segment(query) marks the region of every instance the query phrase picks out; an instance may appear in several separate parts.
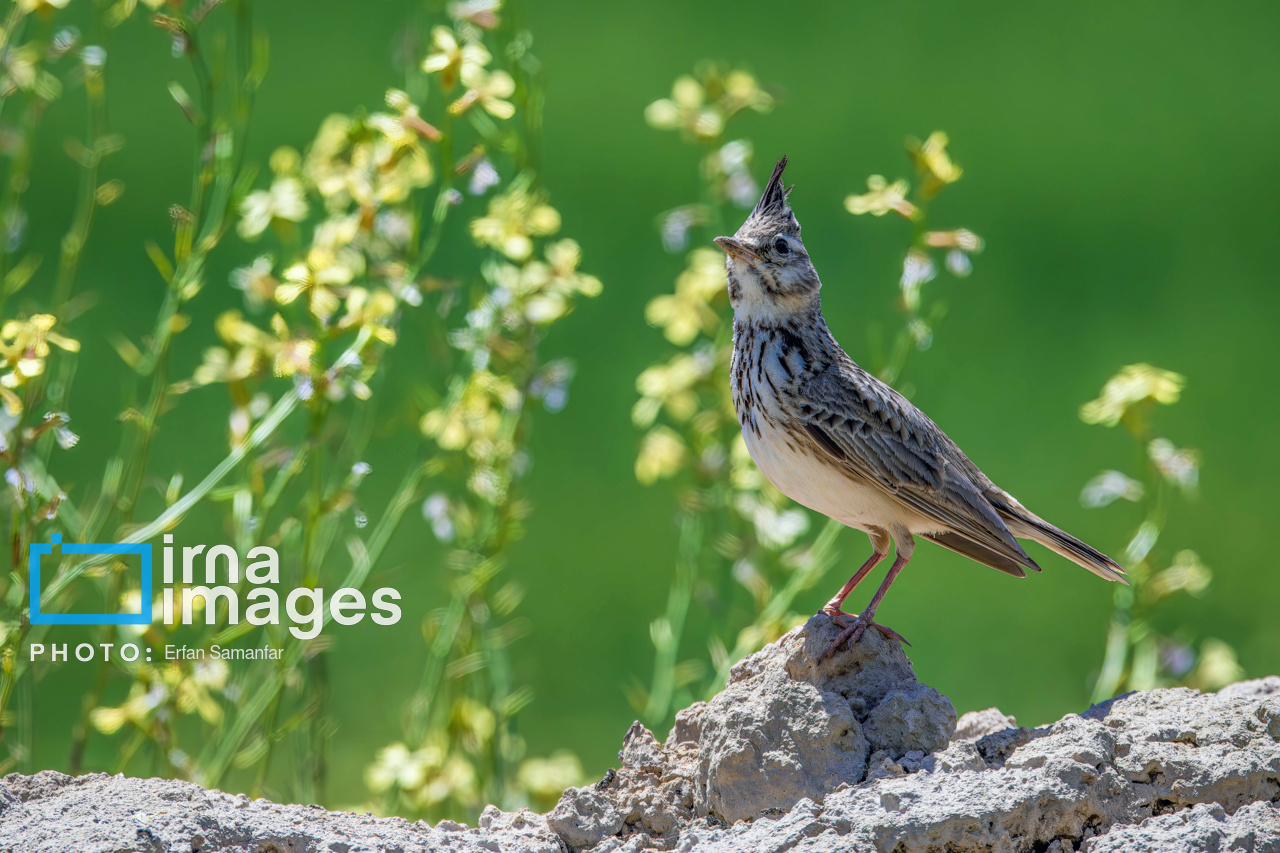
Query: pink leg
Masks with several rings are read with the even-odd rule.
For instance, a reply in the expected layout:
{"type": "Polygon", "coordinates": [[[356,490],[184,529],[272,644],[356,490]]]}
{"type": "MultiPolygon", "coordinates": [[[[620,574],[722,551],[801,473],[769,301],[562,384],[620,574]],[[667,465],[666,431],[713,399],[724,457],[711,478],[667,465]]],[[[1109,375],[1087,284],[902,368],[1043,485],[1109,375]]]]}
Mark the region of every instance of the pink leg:
{"type": "Polygon", "coordinates": [[[874,614],[891,585],[910,559],[912,547],[902,548],[900,543],[895,560],[888,572],[886,577],[866,609],[839,636],[824,653],[822,657],[830,656],[847,641],[856,644],[868,626],[874,627],[887,637],[911,645],[903,637],[892,630],[873,621],[874,614]]]}
{"type": "Polygon", "coordinates": [[[833,617],[839,617],[845,615],[841,609],[843,602],[854,589],[885,557],[886,553],[877,548],[871,556],[831,600],[822,608],[822,612],[833,617]]]}

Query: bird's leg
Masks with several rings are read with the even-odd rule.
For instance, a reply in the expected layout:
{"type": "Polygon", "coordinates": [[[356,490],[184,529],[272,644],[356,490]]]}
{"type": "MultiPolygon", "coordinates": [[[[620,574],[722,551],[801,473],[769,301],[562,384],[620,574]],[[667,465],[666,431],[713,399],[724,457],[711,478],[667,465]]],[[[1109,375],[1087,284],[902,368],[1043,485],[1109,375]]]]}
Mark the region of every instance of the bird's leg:
{"type": "Polygon", "coordinates": [[[882,550],[877,547],[871,556],[829,602],[822,608],[822,612],[830,616],[845,628],[842,617],[847,615],[841,609],[843,602],[854,589],[887,555],[887,549],[882,550]]]}
{"type": "Polygon", "coordinates": [[[911,549],[900,549],[883,582],[862,614],[856,617],[853,624],[848,626],[827,649],[821,657],[829,657],[847,641],[856,644],[868,626],[874,627],[888,639],[895,639],[907,645],[911,644],[893,630],[873,621],[874,614],[889,588],[911,557],[911,549]]]}

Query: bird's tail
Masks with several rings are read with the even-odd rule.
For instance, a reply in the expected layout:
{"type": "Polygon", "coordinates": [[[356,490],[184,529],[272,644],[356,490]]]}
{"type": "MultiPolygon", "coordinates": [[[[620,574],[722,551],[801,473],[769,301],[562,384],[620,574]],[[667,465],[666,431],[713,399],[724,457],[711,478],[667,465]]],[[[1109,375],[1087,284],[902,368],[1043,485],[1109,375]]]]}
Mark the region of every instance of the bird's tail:
{"type": "Polygon", "coordinates": [[[1124,569],[1107,555],[1042,519],[1016,502],[996,507],[1013,536],[1037,541],[1051,550],[1104,579],[1129,585],[1124,569]]]}

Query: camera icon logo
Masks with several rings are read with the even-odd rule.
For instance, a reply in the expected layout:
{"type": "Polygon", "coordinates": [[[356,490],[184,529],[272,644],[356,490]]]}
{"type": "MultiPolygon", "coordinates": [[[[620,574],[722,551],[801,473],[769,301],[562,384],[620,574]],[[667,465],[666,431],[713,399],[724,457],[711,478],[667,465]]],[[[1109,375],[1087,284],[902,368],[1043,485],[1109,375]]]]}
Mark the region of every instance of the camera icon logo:
{"type": "Polygon", "coordinates": [[[152,546],[148,544],[90,543],[62,544],[62,536],[54,534],[50,544],[33,543],[30,548],[29,568],[30,586],[30,623],[40,625],[151,625],[152,619],[152,546]],[[80,555],[138,555],[141,565],[141,612],[104,614],[84,613],[64,613],[46,614],[41,612],[42,585],[41,578],[41,563],[44,556],[53,554],[53,545],[60,545],[63,554],[80,555]]]}

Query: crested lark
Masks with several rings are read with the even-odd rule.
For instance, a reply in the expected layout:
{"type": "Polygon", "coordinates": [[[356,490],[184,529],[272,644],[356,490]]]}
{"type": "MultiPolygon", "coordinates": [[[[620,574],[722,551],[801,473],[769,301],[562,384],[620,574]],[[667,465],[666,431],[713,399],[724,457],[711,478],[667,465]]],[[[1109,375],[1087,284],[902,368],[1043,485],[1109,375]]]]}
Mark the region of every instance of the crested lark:
{"type": "Polygon", "coordinates": [[[1025,568],[1041,571],[1014,538],[1032,539],[1105,579],[1127,583],[1123,569],[1109,557],[1036,516],[985,476],[947,435],[909,401],[852,361],[829,332],[819,302],[820,281],[803,243],[782,182],[786,157],[778,162],[758,204],[733,237],[715,238],[727,254],[728,290],[734,313],[734,349],[731,370],[732,399],[748,450],[762,473],[782,492],[803,505],[868,534],[874,553],[822,610],[846,628],[826,654],[848,640],[856,643],[868,626],[901,641],[899,634],[873,621],[875,611],[912,554],[917,535],[1007,574],[1025,578],[1025,568]],[[865,611],[850,621],[840,608],[846,597],[886,555],[892,539],[897,557],[865,611]]]}

